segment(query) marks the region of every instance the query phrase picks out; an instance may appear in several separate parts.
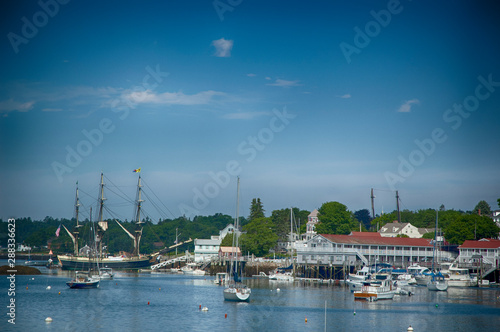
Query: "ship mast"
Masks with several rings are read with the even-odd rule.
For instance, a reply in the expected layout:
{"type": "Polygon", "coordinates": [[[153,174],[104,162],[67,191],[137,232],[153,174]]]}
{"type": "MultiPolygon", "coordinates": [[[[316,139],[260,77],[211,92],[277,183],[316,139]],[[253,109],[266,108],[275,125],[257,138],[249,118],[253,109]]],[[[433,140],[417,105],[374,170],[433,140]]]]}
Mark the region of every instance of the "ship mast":
{"type": "Polygon", "coordinates": [[[76,191],[75,208],[76,222],[76,226],[73,232],[74,238],[74,256],[78,256],[79,251],[78,244],[79,228],[83,226],[79,224],[79,210],[80,204],[79,199],[78,182],[77,180],[76,187],[76,191]]]}
{"type": "Polygon", "coordinates": [[[96,241],[100,244],[98,245],[99,249],[99,256],[102,257],[102,240],[104,233],[108,228],[108,222],[103,220],[103,214],[104,202],[107,198],[104,198],[104,189],[103,174],[101,171],[100,189],[98,201],[99,205],[98,228],[97,232],[96,241]]]}
{"type": "Polygon", "coordinates": [[[141,176],[139,175],[138,181],[137,196],[136,203],[137,207],[136,212],[136,227],[134,241],[134,249],[133,256],[139,256],[140,254],[139,250],[139,246],[142,234],[143,227],[142,226],[143,223],[141,219],[141,205],[144,200],[141,199],[142,186],[141,183],[141,176]]]}

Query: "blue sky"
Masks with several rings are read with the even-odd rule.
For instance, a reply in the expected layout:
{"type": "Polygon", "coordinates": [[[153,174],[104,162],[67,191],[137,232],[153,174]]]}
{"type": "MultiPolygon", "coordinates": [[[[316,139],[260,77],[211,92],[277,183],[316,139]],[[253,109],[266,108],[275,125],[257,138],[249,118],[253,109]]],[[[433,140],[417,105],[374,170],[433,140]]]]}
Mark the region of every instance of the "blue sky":
{"type": "MultiPolygon", "coordinates": [[[[97,194],[100,171],[104,172],[109,187],[116,185],[133,198],[137,175],[131,171],[141,166],[141,176],[170,212],[163,214],[149,207],[148,212],[153,219],[235,212],[236,176],[241,176],[241,215],[248,215],[251,198],[260,197],[268,214],[273,210],[292,206],[312,210],[329,201],[339,201],[353,211],[370,207],[370,188],[375,188],[375,213],[396,209],[394,190],[398,190],[403,207],[411,210],[440,207],[470,210],[482,199],[496,209],[500,192],[500,61],[500,10],[494,1],[459,1],[455,3],[423,1],[310,2],[224,1],[172,1],[42,2],[43,6],[36,2],[2,2],[0,55],[0,217],[72,217],[75,185],[78,180],[86,206],[90,206],[97,194]]],[[[132,219],[133,208],[109,197],[109,202],[118,217],[132,219]]]]}

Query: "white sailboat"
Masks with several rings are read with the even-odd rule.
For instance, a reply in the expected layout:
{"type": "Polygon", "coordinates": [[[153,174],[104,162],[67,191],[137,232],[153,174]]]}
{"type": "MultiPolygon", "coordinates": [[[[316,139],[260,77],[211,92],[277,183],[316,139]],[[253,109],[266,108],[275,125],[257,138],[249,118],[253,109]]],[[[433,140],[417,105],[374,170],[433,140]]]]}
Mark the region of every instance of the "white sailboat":
{"type": "Polygon", "coordinates": [[[245,302],[249,302],[251,294],[251,289],[244,284],[241,283],[240,275],[238,270],[238,266],[242,266],[236,261],[237,257],[238,240],[239,214],[239,176],[237,182],[237,200],[235,230],[233,234],[232,254],[230,268],[230,272],[233,278],[233,279],[228,281],[227,286],[223,292],[224,296],[224,300],[229,301],[245,302]]]}
{"type": "Polygon", "coordinates": [[[427,283],[427,286],[428,290],[433,291],[446,291],[448,287],[448,282],[446,281],[444,276],[440,273],[436,273],[435,266],[436,247],[437,243],[438,218],[438,212],[436,209],[436,216],[435,235],[433,252],[432,271],[430,279],[427,283]]]}

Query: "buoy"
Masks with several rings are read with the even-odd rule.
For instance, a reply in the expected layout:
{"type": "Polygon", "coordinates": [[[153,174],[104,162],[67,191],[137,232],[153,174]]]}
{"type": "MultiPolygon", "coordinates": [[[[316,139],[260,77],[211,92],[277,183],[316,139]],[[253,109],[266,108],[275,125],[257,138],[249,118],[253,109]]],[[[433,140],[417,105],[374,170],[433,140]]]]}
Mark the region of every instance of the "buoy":
{"type": "Polygon", "coordinates": [[[409,331],[414,331],[414,329],[410,326],[412,325],[410,325],[407,330],[407,331],[411,332],[409,331]]]}
{"type": "Polygon", "coordinates": [[[58,295],[62,294],[60,293],[62,292],[58,292],[58,295]]]}
{"type": "Polygon", "coordinates": [[[280,288],[276,288],[278,289],[275,291],[279,292],[280,290],[280,288]]]}
{"type": "Polygon", "coordinates": [[[51,317],[47,317],[45,320],[45,322],[52,322],[53,321],[51,317]]]}
{"type": "Polygon", "coordinates": [[[47,286],[47,288],[45,289],[50,290],[51,288],[51,286],[47,286]]]}
{"type": "Polygon", "coordinates": [[[356,315],[356,311],[355,310],[353,314],[356,315]]]}
{"type": "Polygon", "coordinates": [[[150,304],[149,300],[147,304],[150,305],[150,304]]]}
{"type": "Polygon", "coordinates": [[[305,323],[307,323],[307,317],[305,317],[305,323]]]}
{"type": "Polygon", "coordinates": [[[204,307],[200,310],[204,311],[208,311],[208,308],[206,307],[204,307]]]}
{"type": "Polygon", "coordinates": [[[26,290],[28,290],[28,286],[26,286],[26,290]]]}
{"type": "Polygon", "coordinates": [[[161,292],[161,287],[159,289],[161,292]]]}
{"type": "Polygon", "coordinates": [[[226,312],[225,317],[227,320],[227,314],[226,312]]]}
{"type": "Polygon", "coordinates": [[[202,307],[200,306],[202,305],[199,305],[199,309],[200,311],[202,307]]]}
{"type": "Polygon", "coordinates": [[[440,305],[436,304],[436,306],[435,304],[436,308],[440,305]]]}

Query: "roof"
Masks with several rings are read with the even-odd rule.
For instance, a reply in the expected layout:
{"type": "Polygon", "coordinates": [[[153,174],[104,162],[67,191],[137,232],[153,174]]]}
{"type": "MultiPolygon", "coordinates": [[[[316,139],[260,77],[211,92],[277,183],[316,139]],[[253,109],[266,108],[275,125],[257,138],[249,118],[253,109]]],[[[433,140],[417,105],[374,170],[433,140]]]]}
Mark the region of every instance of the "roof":
{"type": "Polygon", "coordinates": [[[478,248],[491,249],[500,248],[500,240],[494,239],[483,239],[478,241],[468,240],[464,241],[464,243],[458,248],[478,248]]]}
{"type": "Polygon", "coordinates": [[[384,233],[397,233],[399,232],[408,225],[410,224],[408,223],[402,223],[394,222],[392,223],[388,223],[382,226],[381,227],[379,231],[379,232],[384,233]],[[393,229],[396,228],[397,228],[397,230],[393,229]]]}
{"type": "MultiPolygon", "coordinates": [[[[221,246],[219,249],[220,252],[225,253],[232,253],[234,247],[231,247],[221,246]]],[[[238,253],[241,253],[239,246],[238,248],[237,246],[235,251],[238,253]]]]}
{"type": "Polygon", "coordinates": [[[429,247],[433,247],[429,239],[415,238],[380,237],[372,236],[348,235],[324,234],[320,234],[321,236],[334,243],[349,244],[374,245],[404,246],[412,246],[429,247]]]}
{"type": "Polygon", "coordinates": [[[315,209],[307,216],[310,217],[317,217],[319,213],[317,209],[315,209]]]}
{"type": "Polygon", "coordinates": [[[418,232],[423,235],[427,233],[435,233],[435,228],[418,228],[418,232]]]}
{"type": "Polygon", "coordinates": [[[221,241],[222,240],[216,239],[218,240],[212,239],[195,239],[195,245],[220,245],[221,241]]]}
{"type": "Polygon", "coordinates": [[[372,237],[381,238],[381,234],[377,232],[351,232],[351,236],[368,237],[372,237]]]}

